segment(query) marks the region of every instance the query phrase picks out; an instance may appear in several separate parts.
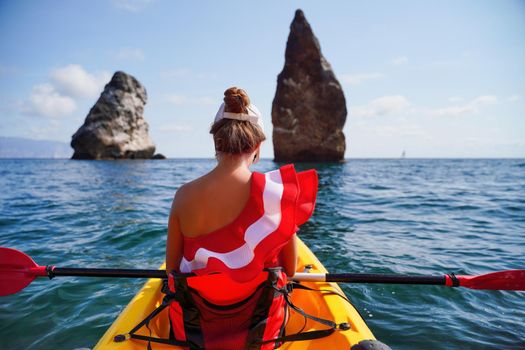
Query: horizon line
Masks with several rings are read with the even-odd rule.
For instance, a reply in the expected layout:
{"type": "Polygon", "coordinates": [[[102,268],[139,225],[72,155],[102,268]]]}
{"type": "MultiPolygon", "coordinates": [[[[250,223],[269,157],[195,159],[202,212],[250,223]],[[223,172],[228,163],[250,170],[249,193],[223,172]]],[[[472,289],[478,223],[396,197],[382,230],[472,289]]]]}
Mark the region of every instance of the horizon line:
{"type": "MultiPolygon", "coordinates": [[[[290,163],[341,163],[345,160],[499,160],[503,159],[508,160],[525,160],[525,156],[521,157],[508,157],[504,156],[498,157],[486,157],[482,156],[478,157],[463,157],[459,156],[443,157],[385,157],[361,157],[346,157],[341,161],[289,161],[290,163]]],[[[91,159],[79,160],[82,161],[102,160],[105,161],[146,161],[153,160],[157,161],[168,160],[216,160],[212,157],[166,157],[166,159],[91,159]]],[[[71,160],[80,161],[76,159],[57,157],[0,157],[0,160],[71,160]]],[[[276,161],[273,158],[261,157],[260,160],[267,160],[272,161],[275,163],[287,163],[288,161],[276,161]]]]}

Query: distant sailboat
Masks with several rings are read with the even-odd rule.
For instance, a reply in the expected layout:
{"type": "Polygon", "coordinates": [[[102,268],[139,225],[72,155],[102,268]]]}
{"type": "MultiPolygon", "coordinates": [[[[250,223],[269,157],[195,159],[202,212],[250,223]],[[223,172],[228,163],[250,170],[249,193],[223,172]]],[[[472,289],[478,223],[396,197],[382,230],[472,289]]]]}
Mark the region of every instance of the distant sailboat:
{"type": "Polygon", "coordinates": [[[401,158],[404,158],[402,159],[406,158],[406,154],[405,150],[403,150],[401,156],[401,158]]]}

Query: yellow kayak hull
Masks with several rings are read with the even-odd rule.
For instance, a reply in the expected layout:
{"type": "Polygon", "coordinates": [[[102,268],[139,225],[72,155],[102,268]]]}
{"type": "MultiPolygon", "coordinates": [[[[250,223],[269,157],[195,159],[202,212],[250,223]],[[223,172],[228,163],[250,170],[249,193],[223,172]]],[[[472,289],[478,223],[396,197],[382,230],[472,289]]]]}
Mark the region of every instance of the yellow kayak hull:
{"type": "MultiPolygon", "coordinates": [[[[350,325],[350,330],[339,330],[327,337],[319,339],[284,343],[280,349],[300,350],[313,349],[348,349],[363,340],[371,340],[375,339],[369,328],[356,309],[350,304],[337,295],[295,289],[292,294],[292,302],[309,314],[334,321],[339,324],[345,322],[350,325]]],[[[146,342],[132,339],[121,342],[114,342],[114,336],[128,332],[154,310],[161,303],[163,295],[161,292],[162,280],[158,279],[149,279],[95,346],[93,350],[109,350],[146,349],[146,342]]],[[[298,271],[304,271],[306,265],[312,265],[310,273],[327,273],[326,269],[305,244],[298,238],[298,271]]],[[[164,310],[159,316],[150,322],[151,336],[168,338],[169,326],[167,310],[164,310]]],[[[301,330],[304,325],[304,317],[291,310],[290,317],[286,327],[286,334],[292,334],[301,330]]],[[[303,282],[304,285],[315,289],[332,290],[345,295],[336,283],[320,282],[303,282]]],[[[308,319],[304,331],[318,330],[326,327],[308,319]]],[[[152,343],[154,350],[167,349],[173,350],[180,348],[162,344],[152,343]]],[[[137,334],[149,335],[149,331],[143,327],[137,334]]]]}

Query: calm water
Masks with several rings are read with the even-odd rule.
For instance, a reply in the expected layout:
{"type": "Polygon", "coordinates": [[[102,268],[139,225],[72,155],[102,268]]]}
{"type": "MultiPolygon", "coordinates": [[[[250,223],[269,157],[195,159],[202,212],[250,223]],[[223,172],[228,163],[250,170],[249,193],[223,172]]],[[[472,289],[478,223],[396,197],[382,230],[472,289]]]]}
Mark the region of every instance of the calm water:
{"type": "MultiPolygon", "coordinates": [[[[301,229],[301,236],[331,272],[438,273],[479,274],[497,270],[525,268],[525,160],[408,160],[350,160],[344,164],[299,164],[297,168],[315,167],[319,171],[320,183],[317,208],[313,218],[301,229]]],[[[156,268],[163,262],[167,218],[173,194],[181,184],[210,170],[215,164],[211,160],[127,161],[0,160],[0,245],[19,249],[29,254],[41,265],[137,268],[156,268]]],[[[344,285],[345,291],[364,316],[376,337],[396,349],[525,349],[525,292],[479,291],[430,286],[344,285]]],[[[54,280],[40,279],[18,294],[0,299],[0,349],[68,349],[91,348],[141,286],[141,280],[110,280],[79,278],[55,278],[54,280]]],[[[262,172],[276,168],[278,164],[264,160],[253,169],[262,172]]]]}

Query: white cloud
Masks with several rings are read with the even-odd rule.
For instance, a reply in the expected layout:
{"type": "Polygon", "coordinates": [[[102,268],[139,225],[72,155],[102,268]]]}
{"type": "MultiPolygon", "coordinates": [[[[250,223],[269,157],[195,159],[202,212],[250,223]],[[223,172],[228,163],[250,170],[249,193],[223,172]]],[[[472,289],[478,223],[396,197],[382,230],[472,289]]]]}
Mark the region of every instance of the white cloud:
{"type": "Polygon", "coordinates": [[[166,100],[171,103],[178,106],[185,105],[199,105],[203,106],[210,105],[215,105],[218,103],[217,99],[212,98],[208,97],[190,97],[183,95],[172,94],[166,96],[166,100]]]}
{"type": "Polygon", "coordinates": [[[480,96],[471,101],[471,105],[472,104],[476,106],[489,105],[497,104],[498,103],[498,99],[496,96],[492,95],[482,95],[484,96],[480,96]]]}
{"type": "Polygon", "coordinates": [[[63,94],[75,97],[95,98],[101,93],[105,84],[110,81],[111,75],[109,72],[104,71],[93,74],[88,73],[82,66],[75,64],[70,64],[70,65],[52,70],[50,75],[58,90],[63,94]]]}
{"type": "Polygon", "coordinates": [[[370,117],[388,114],[406,109],[410,104],[408,100],[404,96],[398,95],[393,95],[391,96],[384,96],[373,100],[365,106],[358,106],[350,108],[350,115],[358,117],[370,117]]]}
{"type": "Polygon", "coordinates": [[[344,83],[355,86],[359,85],[364,82],[368,80],[370,80],[379,79],[384,77],[384,74],[376,72],[372,72],[374,73],[368,73],[350,74],[342,75],[340,80],[344,83]]]}
{"type": "Polygon", "coordinates": [[[130,12],[137,13],[143,10],[148,6],[156,1],[157,0],[113,0],[113,2],[114,6],[122,10],[130,12]]]}
{"type": "Polygon", "coordinates": [[[165,132],[184,132],[193,130],[193,128],[192,127],[188,125],[172,124],[164,124],[157,128],[158,131],[165,132]]]}
{"type": "Polygon", "coordinates": [[[517,95],[514,95],[510,96],[506,99],[511,102],[516,102],[520,100],[521,100],[521,96],[517,95]]]}
{"type": "Polygon", "coordinates": [[[391,64],[396,65],[402,65],[407,63],[408,62],[408,58],[405,56],[399,56],[392,59],[391,64]]]}
{"type": "Polygon", "coordinates": [[[448,101],[453,103],[456,102],[460,102],[464,100],[462,97],[458,96],[452,96],[448,98],[448,101]]]}
{"type": "Polygon", "coordinates": [[[471,101],[465,104],[435,109],[431,110],[429,114],[436,116],[452,116],[472,114],[478,113],[484,106],[491,105],[498,103],[498,97],[491,95],[483,95],[475,98],[471,101]]]}
{"type": "Polygon", "coordinates": [[[114,53],[114,57],[119,60],[132,61],[144,61],[145,57],[145,56],[142,50],[138,48],[122,48],[120,49],[114,53]]]}
{"type": "Polygon", "coordinates": [[[459,106],[454,106],[436,109],[431,111],[431,115],[439,116],[454,115],[458,115],[471,114],[475,112],[476,110],[472,105],[468,104],[467,105],[459,106]]]}
{"type": "Polygon", "coordinates": [[[52,84],[40,84],[34,86],[31,94],[28,100],[23,104],[22,109],[24,113],[31,115],[36,115],[53,118],[61,117],[70,114],[76,110],[76,102],[70,97],[61,95],[58,91],[57,92],[52,84]]]}

